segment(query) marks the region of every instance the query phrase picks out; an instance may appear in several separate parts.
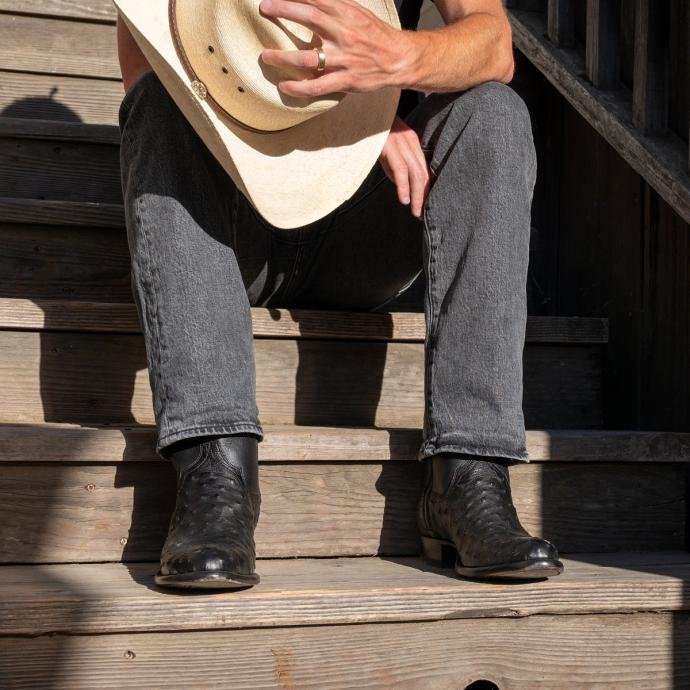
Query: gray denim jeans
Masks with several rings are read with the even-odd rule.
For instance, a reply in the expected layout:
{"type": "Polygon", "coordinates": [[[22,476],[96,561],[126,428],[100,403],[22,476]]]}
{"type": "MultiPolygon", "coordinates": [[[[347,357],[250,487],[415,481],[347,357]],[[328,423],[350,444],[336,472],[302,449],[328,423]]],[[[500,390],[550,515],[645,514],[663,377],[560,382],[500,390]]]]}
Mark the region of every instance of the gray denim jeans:
{"type": "Polygon", "coordinates": [[[526,296],[531,200],[537,170],[529,114],[521,98],[509,87],[492,81],[460,93],[431,94],[405,119],[418,132],[433,175],[423,223],[398,201],[395,188],[378,162],[355,195],[322,220],[290,231],[271,227],[251,206],[194,132],[151,70],[129,88],[120,110],[122,182],[132,269],[132,287],[144,335],[158,434],[157,453],[176,441],[201,435],[250,433],[264,439],[257,404],[250,306],[373,310],[397,296],[424,270],[426,279],[425,414],[420,460],[438,453],[455,452],[527,462],[522,404],[522,359],[526,320],[526,296]]]}

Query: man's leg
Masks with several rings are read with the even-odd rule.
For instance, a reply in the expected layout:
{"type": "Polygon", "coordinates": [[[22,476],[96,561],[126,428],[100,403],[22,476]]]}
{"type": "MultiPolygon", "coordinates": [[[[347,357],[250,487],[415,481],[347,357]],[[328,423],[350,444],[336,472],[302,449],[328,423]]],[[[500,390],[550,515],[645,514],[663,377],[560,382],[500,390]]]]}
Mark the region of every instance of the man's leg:
{"type": "Polygon", "coordinates": [[[422,225],[397,201],[394,186],[378,173],[378,182],[342,207],[302,296],[304,304],[312,300],[319,306],[374,308],[403,288],[423,265],[427,281],[425,307],[427,325],[424,435],[418,458],[426,461],[426,479],[418,518],[427,550],[441,551],[441,538],[461,546],[464,574],[497,575],[523,567],[523,577],[557,573],[555,549],[545,541],[531,538],[519,525],[510,496],[507,464],[527,461],[522,403],[522,357],[526,319],[526,295],[531,203],[536,167],[529,116],[523,102],[508,86],[489,82],[461,94],[439,94],[428,97],[408,116],[408,123],[418,132],[423,148],[429,152],[433,180],[422,225]],[[449,491],[452,479],[466,477],[459,495],[449,491]],[[486,533],[487,524],[494,524],[495,534],[486,533]],[[475,494],[488,490],[486,501],[475,494]],[[468,516],[473,504],[482,508],[468,516]]]}
{"type": "Polygon", "coordinates": [[[268,235],[252,215],[227,176],[205,148],[153,73],[147,72],[130,88],[120,110],[122,179],[132,270],[132,287],[144,335],[158,434],[157,451],[174,465],[179,480],[176,502],[156,579],[157,584],[180,587],[238,587],[256,583],[254,531],[259,515],[259,498],[257,444],[263,434],[257,413],[251,311],[247,291],[257,301],[268,288],[266,265],[268,235]]]}
{"type": "MultiPolygon", "coordinates": [[[[188,124],[152,71],[143,75],[126,96],[121,109],[121,143],[122,179],[132,271],[132,287],[144,333],[156,421],[159,433],[157,451],[163,451],[176,441],[205,435],[246,433],[262,438],[255,397],[254,357],[250,306],[235,250],[232,227],[236,190],[188,124]]],[[[257,252],[261,251],[261,234],[257,231],[257,252]]]]}

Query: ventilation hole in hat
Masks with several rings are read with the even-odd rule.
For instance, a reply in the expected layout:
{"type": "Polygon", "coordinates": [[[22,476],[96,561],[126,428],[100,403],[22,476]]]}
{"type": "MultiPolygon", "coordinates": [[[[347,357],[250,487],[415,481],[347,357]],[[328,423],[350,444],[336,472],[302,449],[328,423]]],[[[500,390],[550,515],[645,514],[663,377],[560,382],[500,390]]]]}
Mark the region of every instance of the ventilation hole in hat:
{"type": "Polygon", "coordinates": [[[208,49],[210,53],[214,53],[215,51],[214,47],[210,45],[209,44],[208,49]]]}
{"type": "Polygon", "coordinates": [[[228,68],[224,66],[222,67],[222,71],[224,74],[228,74],[228,68]]]}
{"type": "Polygon", "coordinates": [[[245,91],[244,87],[240,86],[237,87],[239,92],[244,93],[245,91]]]}

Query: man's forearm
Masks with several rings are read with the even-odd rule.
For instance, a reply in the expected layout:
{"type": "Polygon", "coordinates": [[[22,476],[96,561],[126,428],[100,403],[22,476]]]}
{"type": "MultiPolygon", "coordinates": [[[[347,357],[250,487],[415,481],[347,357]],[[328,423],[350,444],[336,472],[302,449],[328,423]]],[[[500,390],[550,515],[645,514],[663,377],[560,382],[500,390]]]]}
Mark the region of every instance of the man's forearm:
{"type": "Polygon", "coordinates": [[[486,81],[508,82],[512,79],[514,67],[510,24],[506,18],[488,13],[474,13],[459,21],[433,31],[403,31],[404,40],[400,41],[400,59],[394,76],[395,86],[426,92],[448,92],[464,90],[486,81]]]}

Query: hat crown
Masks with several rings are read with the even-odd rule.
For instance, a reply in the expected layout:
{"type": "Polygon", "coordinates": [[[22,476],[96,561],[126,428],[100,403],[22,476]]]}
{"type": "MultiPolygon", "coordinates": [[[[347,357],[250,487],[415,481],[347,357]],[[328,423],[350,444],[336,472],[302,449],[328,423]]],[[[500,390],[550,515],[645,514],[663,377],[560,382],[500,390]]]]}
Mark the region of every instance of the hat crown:
{"type": "Polygon", "coordinates": [[[211,97],[214,102],[234,119],[254,129],[272,131],[288,128],[315,116],[337,105],[346,94],[333,94],[320,98],[297,98],[285,95],[278,88],[278,82],[287,79],[303,79],[306,71],[296,68],[277,68],[261,62],[260,53],[265,48],[288,50],[309,50],[321,44],[319,38],[302,25],[284,19],[272,20],[261,15],[259,9],[260,0],[171,0],[170,12],[178,50],[186,63],[192,80],[197,82],[195,90],[201,98],[211,97]]]}

